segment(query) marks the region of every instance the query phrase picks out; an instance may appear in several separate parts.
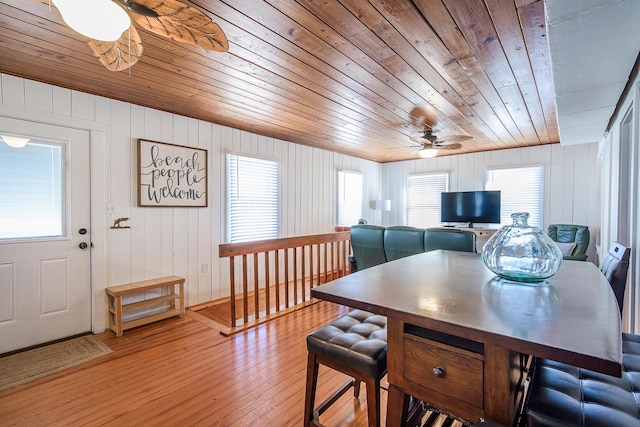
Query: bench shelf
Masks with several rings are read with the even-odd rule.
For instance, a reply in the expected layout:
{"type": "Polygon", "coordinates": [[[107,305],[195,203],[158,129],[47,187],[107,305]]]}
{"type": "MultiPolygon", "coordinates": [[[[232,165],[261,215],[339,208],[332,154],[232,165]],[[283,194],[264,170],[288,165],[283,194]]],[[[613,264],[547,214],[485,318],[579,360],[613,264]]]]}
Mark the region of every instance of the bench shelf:
{"type": "Polygon", "coordinates": [[[109,326],[115,332],[116,336],[121,336],[124,330],[139,326],[160,320],[175,316],[184,317],[185,313],[184,294],[184,285],[185,279],[178,276],[169,276],[160,278],[120,285],[106,288],[106,292],[109,300],[109,326]],[[170,310],[124,322],[123,321],[123,314],[134,309],[160,304],[165,302],[169,302],[171,306],[170,310]],[[127,304],[122,304],[122,298],[124,295],[137,294],[148,290],[155,289],[165,288],[170,286],[171,292],[169,295],[165,295],[127,304]]]}

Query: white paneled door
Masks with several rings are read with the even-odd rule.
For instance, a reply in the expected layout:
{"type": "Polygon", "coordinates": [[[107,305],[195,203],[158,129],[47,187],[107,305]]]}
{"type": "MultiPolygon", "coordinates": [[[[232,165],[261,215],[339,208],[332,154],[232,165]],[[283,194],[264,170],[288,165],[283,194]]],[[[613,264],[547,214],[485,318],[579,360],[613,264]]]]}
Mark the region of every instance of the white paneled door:
{"type": "Polygon", "coordinates": [[[0,117],[0,354],[90,331],[91,327],[90,208],[90,137],[87,131],[0,117]],[[9,145],[21,145],[28,139],[25,146],[18,148],[9,145]]]}

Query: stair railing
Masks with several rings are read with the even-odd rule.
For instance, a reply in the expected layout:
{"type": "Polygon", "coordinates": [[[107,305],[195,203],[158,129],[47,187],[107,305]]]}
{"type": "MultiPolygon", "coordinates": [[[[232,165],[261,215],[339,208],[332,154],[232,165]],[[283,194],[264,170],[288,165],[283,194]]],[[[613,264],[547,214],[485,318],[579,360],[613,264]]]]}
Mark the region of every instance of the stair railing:
{"type": "Polygon", "coordinates": [[[229,258],[229,278],[231,321],[231,328],[223,333],[235,333],[270,319],[305,306],[313,302],[310,293],[311,288],[349,274],[350,235],[349,230],[331,233],[247,242],[219,244],[219,258],[229,258]]]}

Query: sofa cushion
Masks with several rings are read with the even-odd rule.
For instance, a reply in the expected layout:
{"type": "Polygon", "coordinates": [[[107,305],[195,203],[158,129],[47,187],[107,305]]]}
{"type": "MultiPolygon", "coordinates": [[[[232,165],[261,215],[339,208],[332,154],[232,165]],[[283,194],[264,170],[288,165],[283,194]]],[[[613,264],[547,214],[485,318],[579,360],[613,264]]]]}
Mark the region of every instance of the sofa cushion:
{"type": "Polygon", "coordinates": [[[384,250],[387,261],[390,261],[424,252],[424,248],[423,244],[424,238],[424,229],[406,226],[390,226],[385,229],[384,234],[384,250]]]}
{"type": "Polygon", "coordinates": [[[373,225],[366,225],[352,225],[350,233],[351,244],[357,270],[359,271],[383,263],[387,262],[384,249],[384,227],[373,225]]]}
{"type": "Polygon", "coordinates": [[[471,231],[452,228],[430,228],[425,230],[424,235],[424,248],[426,252],[439,249],[472,252],[476,252],[476,234],[471,231]]]}
{"type": "Polygon", "coordinates": [[[567,243],[559,242],[555,242],[555,243],[559,248],[563,256],[570,256],[575,248],[577,243],[573,242],[565,242],[567,243]]]}

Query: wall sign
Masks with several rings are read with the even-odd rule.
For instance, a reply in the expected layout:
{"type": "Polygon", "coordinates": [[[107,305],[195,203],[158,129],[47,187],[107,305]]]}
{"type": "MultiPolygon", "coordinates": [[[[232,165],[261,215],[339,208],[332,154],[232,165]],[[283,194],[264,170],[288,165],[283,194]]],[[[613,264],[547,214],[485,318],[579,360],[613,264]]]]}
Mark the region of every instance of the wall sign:
{"type": "Polygon", "coordinates": [[[138,175],[139,179],[138,192],[138,206],[183,207],[206,207],[208,202],[207,155],[207,150],[197,148],[138,139],[138,175]]]}

